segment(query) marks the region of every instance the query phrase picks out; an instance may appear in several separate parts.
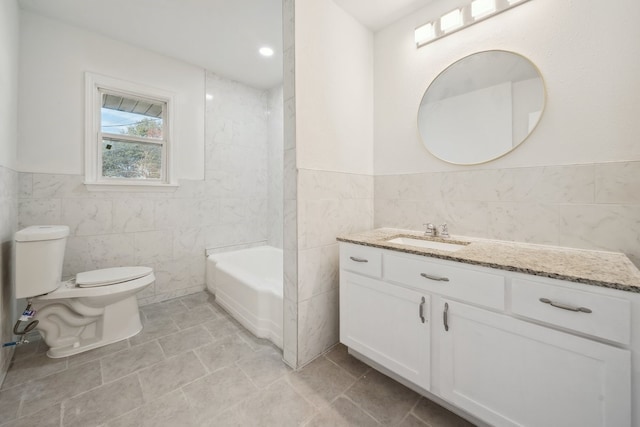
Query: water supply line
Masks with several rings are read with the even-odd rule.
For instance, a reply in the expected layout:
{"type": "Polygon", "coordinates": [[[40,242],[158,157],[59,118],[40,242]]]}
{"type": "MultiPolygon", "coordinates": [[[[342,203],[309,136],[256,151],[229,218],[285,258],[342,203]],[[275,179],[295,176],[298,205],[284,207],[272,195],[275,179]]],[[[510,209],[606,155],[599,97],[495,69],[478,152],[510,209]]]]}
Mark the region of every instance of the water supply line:
{"type": "Polygon", "coordinates": [[[30,297],[27,301],[27,305],[21,316],[17,320],[13,328],[13,334],[20,337],[20,341],[15,341],[3,343],[2,347],[18,346],[19,345],[29,343],[29,342],[26,338],[26,334],[32,331],[38,325],[39,321],[37,320],[31,320],[36,316],[36,311],[32,309],[32,303],[30,297]],[[26,326],[20,330],[20,327],[23,322],[28,322],[26,326]]]}

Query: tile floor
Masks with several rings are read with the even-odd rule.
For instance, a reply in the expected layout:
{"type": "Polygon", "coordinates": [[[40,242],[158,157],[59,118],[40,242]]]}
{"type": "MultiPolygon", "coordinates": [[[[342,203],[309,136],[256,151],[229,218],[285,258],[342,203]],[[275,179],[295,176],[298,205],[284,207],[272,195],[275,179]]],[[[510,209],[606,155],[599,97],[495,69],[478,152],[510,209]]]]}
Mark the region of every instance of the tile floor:
{"type": "Polygon", "coordinates": [[[0,391],[0,422],[2,426],[82,426],[173,426],[399,426],[403,427],[472,426],[469,423],[351,357],[340,344],[301,370],[294,372],[281,361],[281,351],[267,341],[256,338],[227,315],[206,292],[173,300],[143,307],[141,311],[145,327],[141,333],[131,339],[65,359],[50,359],[45,356],[46,347],[40,340],[17,348],[14,360],[0,391]]]}

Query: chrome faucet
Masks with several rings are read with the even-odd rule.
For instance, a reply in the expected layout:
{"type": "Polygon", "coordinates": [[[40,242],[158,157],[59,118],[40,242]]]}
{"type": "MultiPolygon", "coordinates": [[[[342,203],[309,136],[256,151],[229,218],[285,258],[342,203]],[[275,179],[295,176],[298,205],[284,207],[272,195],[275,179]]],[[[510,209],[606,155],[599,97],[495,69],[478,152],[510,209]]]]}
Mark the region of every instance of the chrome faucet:
{"type": "Polygon", "coordinates": [[[422,225],[426,227],[424,234],[425,236],[429,236],[436,237],[437,235],[437,228],[431,223],[427,223],[422,225]]]}
{"type": "Polygon", "coordinates": [[[447,223],[444,223],[439,226],[439,236],[443,238],[448,238],[450,237],[447,223]]]}

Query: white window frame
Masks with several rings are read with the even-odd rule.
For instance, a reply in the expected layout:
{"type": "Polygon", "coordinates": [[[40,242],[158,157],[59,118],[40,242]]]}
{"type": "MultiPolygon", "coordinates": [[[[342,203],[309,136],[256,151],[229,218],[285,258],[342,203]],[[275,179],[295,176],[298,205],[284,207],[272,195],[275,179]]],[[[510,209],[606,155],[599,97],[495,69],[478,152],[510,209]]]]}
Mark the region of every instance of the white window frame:
{"type": "Polygon", "coordinates": [[[173,136],[174,102],[175,97],[173,93],[159,89],[86,71],[85,76],[85,184],[89,190],[98,191],[173,191],[178,187],[175,171],[176,150],[173,136]],[[120,95],[157,101],[165,104],[163,115],[164,132],[162,141],[123,135],[121,139],[133,142],[157,143],[163,146],[163,152],[160,179],[134,179],[102,177],[102,146],[101,117],[102,95],[104,91],[120,95]]]}

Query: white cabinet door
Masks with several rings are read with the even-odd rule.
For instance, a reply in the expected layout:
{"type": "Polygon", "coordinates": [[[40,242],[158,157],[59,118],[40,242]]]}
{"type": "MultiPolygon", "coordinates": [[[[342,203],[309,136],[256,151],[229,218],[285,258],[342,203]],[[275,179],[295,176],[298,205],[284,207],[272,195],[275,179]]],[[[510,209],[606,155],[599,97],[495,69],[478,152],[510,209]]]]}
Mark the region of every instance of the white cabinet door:
{"type": "Polygon", "coordinates": [[[433,327],[440,337],[440,369],[438,373],[442,397],[495,426],[550,426],[575,427],[600,426],[622,427],[630,425],[630,352],[625,350],[518,320],[510,317],[452,301],[440,300],[437,305],[433,327]],[[445,303],[448,307],[447,314],[448,331],[444,330],[444,317],[445,303]]]}
{"type": "Polygon", "coordinates": [[[347,272],[341,270],[340,285],[340,337],[342,343],[428,391],[430,387],[430,300],[428,295],[398,286],[390,285],[380,281],[347,272]]]}

